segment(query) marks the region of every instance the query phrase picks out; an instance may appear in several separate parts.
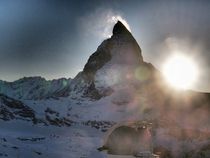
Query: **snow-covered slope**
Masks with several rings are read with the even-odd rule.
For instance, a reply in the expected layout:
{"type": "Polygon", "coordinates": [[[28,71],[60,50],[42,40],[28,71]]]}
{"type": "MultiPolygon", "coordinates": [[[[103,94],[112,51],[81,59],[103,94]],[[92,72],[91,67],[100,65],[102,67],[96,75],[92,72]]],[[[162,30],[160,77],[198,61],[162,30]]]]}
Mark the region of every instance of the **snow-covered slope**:
{"type": "Polygon", "coordinates": [[[32,121],[32,123],[36,123],[36,119],[34,110],[29,107],[20,101],[13,99],[2,94],[0,94],[0,119],[3,120],[7,121],[15,119],[15,120],[19,120],[32,121]]]}
{"type": "Polygon", "coordinates": [[[26,77],[22,78],[13,82],[0,81],[0,93],[2,93],[10,97],[17,99],[44,99],[52,97],[60,97],[67,96],[68,94],[69,84],[71,83],[71,79],[67,79],[63,78],[55,80],[45,80],[44,78],[40,77],[26,77]]]}
{"type": "Polygon", "coordinates": [[[8,121],[15,120],[20,120],[29,122],[31,124],[35,125],[37,124],[45,126],[53,125],[54,126],[70,126],[74,123],[73,122],[68,116],[68,106],[60,101],[53,99],[54,100],[32,101],[33,100],[22,101],[16,100],[5,95],[1,94],[0,95],[0,120],[8,121]]]}
{"type": "Polygon", "coordinates": [[[112,128],[124,122],[130,121],[135,123],[142,120],[152,124],[153,134],[154,151],[160,154],[164,158],[176,158],[197,157],[205,155],[209,158],[210,130],[210,107],[210,94],[198,93],[189,91],[177,92],[163,86],[161,81],[161,74],[154,68],[152,64],[146,63],[143,59],[141,49],[132,35],[120,21],[114,27],[112,37],[104,41],[90,57],[83,69],[74,79],[62,79],[47,81],[40,77],[23,78],[14,82],[6,82],[0,81],[0,92],[5,94],[0,95],[0,124],[1,128],[0,133],[0,157],[50,157],[55,158],[59,157],[82,158],[101,158],[110,157],[106,153],[98,151],[97,148],[102,146],[105,138],[112,128]]]}
{"type": "Polygon", "coordinates": [[[154,151],[168,158],[183,158],[187,155],[194,155],[194,157],[198,157],[199,153],[205,154],[204,151],[209,151],[208,147],[210,135],[208,126],[204,126],[200,125],[199,129],[195,127],[187,127],[177,120],[172,120],[169,116],[164,116],[149,120],[150,111],[138,112],[123,105],[117,105],[111,101],[111,97],[105,97],[97,101],[85,101],[71,100],[68,98],[63,98],[58,100],[52,99],[47,100],[25,101],[28,106],[36,112],[36,118],[43,121],[43,122],[34,125],[32,122],[21,121],[15,120],[7,122],[0,120],[1,129],[0,132],[0,152],[3,156],[1,157],[44,157],[51,157],[55,158],[62,157],[78,158],[82,157],[87,158],[105,158],[109,156],[106,153],[98,151],[97,148],[101,147],[105,141],[105,139],[109,129],[114,125],[126,121],[146,120],[152,122],[153,130],[154,151]],[[71,120],[70,126],[61,122],[62,118],[66,118],[63,120],[71,120]],[[54,123],[51,124],[45,119],[47,114],[54,123]],[[54,124],[56,120],[58,122],[54,124]]]}

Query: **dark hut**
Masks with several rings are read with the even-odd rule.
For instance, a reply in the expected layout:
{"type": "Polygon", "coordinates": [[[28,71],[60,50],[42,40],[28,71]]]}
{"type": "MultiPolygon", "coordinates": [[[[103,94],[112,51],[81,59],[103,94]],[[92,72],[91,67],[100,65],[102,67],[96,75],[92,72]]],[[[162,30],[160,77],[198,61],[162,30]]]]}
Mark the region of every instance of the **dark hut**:
{"type": "Polygon", "coordinates": [[[124,123],[114,127],[114,129],[111,129],[111,132],[109,132],[105,141],[105,143],[103,147],[99,148],[99,150],[107,150],[108,154],[119,155],[135,155],[141,152],[148,152],[152,153],[153,152],[152,141],[151,128],[151,124],[144,122],[136,122],[132,123],[124,123]]]}

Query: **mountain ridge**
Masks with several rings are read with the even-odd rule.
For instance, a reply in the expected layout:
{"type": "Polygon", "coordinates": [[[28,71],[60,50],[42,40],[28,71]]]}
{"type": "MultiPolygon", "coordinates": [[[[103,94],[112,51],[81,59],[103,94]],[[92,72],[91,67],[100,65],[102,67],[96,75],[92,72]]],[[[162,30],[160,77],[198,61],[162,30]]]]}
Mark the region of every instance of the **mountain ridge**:
{"type": "Polygon", "coordinates": [[[68,88],[71,81],[71,79],[62,78],[58,79],[50,80],[46,80],[45,78],[38,76],[34,76],[36,77],[24,77],[19,79],[12,82],[2,81],[0,81],[0,93],[2,93],[10,97],[17,99],[44,99],[52,97],[62,97],[67,96],[67,93],[66,92],[68,88]]]}
{"type": "MultiPolygon", "coordinates": [[[[83,70],[76,75],[73,79],[69,78],[63,78],[48,80],[40,76],[28,77],[24,77],[14,81],[13,82],[3,81],[0,80],[0,93],[7,95],[16,99],[42,99],[64,97],[87,97],[92,99],[97,100],[103,97],[111,95],[114,91],[118,91],[121,87],[121,89],[127,85],[132,85],[138,87],[150,84],[151,88],[160,90],[161,92],[164,88],[168,89],[168,87],[164,82],[163,76],[161,74],[158,69],[157,69],[150,63],[145,62],[142,55],[142,51],[139,45],[129,30],[124,26],[122,22],[118,21],[113,28],[112,35],[110,38],[106,39],[99,45],[97,49],[89,58],[84,66],[83,70]]],[[[167,90],[171,91],[172,89],[167,90]]]]}
{"type": "Polygon", "coordinates": [[[115,91],[120,89],[116,87],[122,87],[126,85],[133,84],[142,84],[150,80],[153,80],[158,72],[152,64],[144,62],[141,49],[133,36],[119,20],[115,25],[113,29],[113,35],[109,38],[105,40],[99,45],[97,49],[89,58],[83,69],[83,71],[78,74],[72,81],[73,85],[71,85],[71,89],[77,89],[78,85],[80,85],[77,95],[78,93],[82,93],[81,95],[85,97],[89,97],[96,100],[102,97],[110,95],[115,91]],[[147,74],[146,79],[142,76],[147,74]],[[140,74],[144,72],[146,74],[140,74]]]}
{"type": "MultiPolygon", "coordinates": [[[[53,157],[64,156],[62,150],[67,150],[66,158],[70,155],[74,157],[96,157],[104,157],[104,153],[97,152],[97,149],[102,141],[104,135],[107,130],[111,130],[114,124],[117,126],[124,122],[132,122],[137,125],[134,130],[141,128],[147,129],[145,125],[152,125],[152,132],[154,144],[154,152],[157,152],[162,157],[176,158],[199,157],[200,153],[209,149],[210,139],[210,126],[209,122],[210,110],[210,93],[201,93],[190,91],[177,91],[172,89],[165,85],[161,73],[150,63],[144,61],[142,55],[142,50],[132,35],[120,21],[114,26],[112,38],[104,40],[94,53],[90,56],[82,71],[78,73],[76,77],[72,79],[62,79],[47,81],[41,77],[26,77],[4,85],[0,82],[0,92],[6,93],[9,97],[4,94],[0,95],[0,121],[4,126],[0,132],[0,136],[4,136],[4,145],[8,145],[6,141],[10,144],[15,144],[20,147],[16,141],[22,141],[22,147],[17,153],[6,148],[0,145],[0,149],[7,149],[6,153],[19,155],[23,157],[30,155],[34,156],[34,151],[37,150],[40,157],[46,157],[46,155],[53,157]],[[11,131],[22,136],[11,138],[11,131]],[[28,141],[38,141],[35,143],[28,143],[28,141]],[[59,146],[59,150],[54,150],[56,146],[59,146]],[[45,150],[48,145],[51,150],[45,150]],[[44,136],[37,138],[37,134],[44,136]],[[1,131],[8,128],[5,133],[1,131]],[[139,127],[139,123],[144,124],[139,127]],[[56,145],[51,147],[52,144],[56,145]]],[[[128,138],[126,136],[119,136],[120,143],[115,143],[113,151],[120,144],[127,144],[122,138],[128,138]]],[[[128,145],[128,149],[133,151],[132,145],[128,145]]]]}

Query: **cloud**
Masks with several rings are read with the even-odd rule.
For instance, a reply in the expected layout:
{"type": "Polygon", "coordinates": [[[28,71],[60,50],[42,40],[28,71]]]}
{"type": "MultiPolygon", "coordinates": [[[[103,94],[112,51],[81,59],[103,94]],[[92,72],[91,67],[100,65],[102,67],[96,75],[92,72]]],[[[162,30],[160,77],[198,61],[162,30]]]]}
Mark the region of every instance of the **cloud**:
{"type": "Polygon", "coordinates": [[[119,20],[125,25],[127,29],[131,32],[130,26],[120,13],[112,10],[96,9],[98,10],[96,10],[88,15],[81,18],[80,17],[79,24],[82,31],[82,32],[89,36],[90,35],[98,36],[99,37],[104,39],[110,37],[112,34],[112,30],[115,23],[119,20]]]}

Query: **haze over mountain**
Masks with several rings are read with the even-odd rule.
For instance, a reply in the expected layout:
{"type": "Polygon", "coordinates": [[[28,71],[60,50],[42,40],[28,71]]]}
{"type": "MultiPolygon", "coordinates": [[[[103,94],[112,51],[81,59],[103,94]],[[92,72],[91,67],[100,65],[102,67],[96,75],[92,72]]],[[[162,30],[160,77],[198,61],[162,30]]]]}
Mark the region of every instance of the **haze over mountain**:
{"type": "Polygon", "coordinates": [[[130,29],[143,50],[143,54],[144,60],[153,64],[160,71],[164,60],[171,56],[176,48],[182,53],[187,56],[191,56],[195,59],[200,71],[200,80],[191,89],[203,91],[210,91],[209,80],[210,80],[209,69],[210,65],[209,44],[210,34],[208,33],[210,29],[209,15],[210,5],[210,1],[204,0],[196,1],[198,0],[174,0],[173,2],[164,0],[157,1],[155,0],[147,1],[131,0],[133,1],[123,0],[105,0],[93,0],[87,1],[79,0],[65,1],[54,0],[49,2],[48,0],[39,0],[33,1],[22,0],[18,1],[2,1],[0,9],[2,25],[0,27],[0,79],[8,81],[13,81],[25,76],[42,76],[49,80],[65,77],[67,78],[76,76],[77,72],[82,70],[88,58],[102,41],[112,35],[112,28],[118,19],[125,23],[126,27],[130,29]]]}
{"type": "MultiPolygon", "coordinates": [[[[158,153],[163,157],[175,158],[196,157],[202,154],[208,157],[210,139],[210,125],[209,121],[210,111],[210,94],[190,91],[180,91],[174,90],[165,84],[161,74],[153,65],[144,61],[141,49],[135,39],[125,26],[118,20],[113,29],[113,33],[111,37],[103,41],[94,53],[89,58],[82,71],[73,79],[67,79],[63,78],[55,80],[48,81],[41,77],[33,77],[25,78],[12,82],[1,81],[0,84],[0,103],[0,122],[3,128],[0,132],[0,137],[2,141],[0,145],[0,155],[7,157],[28,156],[51,157],[55,158],[63,156],[94,158],[106,157],[108,155],[95,149],[103,146],[115,153],[122,154],[135,154],[130,149],[132,146],[126,148],[129,153],[123,152],[115,151],[117,143],[112,146],[112,140],[115,140],[114,134],[105,146],[101,143],[105,134],[104,132],[109,131],[113,125],[120,125],[121,122],[133,122],[131,123],[126,123],[126,129],[133,132],[137,137],[139,133],[134,130],[152,126],[151,138],[154,146],[154,152],[158,153]]],[[[126,146],[126,142],[121,142],[126,146]]]]}
{"type": "Polygon", "coordinates": [[[160,73],[150,64],[143,61],[141,49],[134,38],[124,25],[120,21],[119,20],[113,29],[113,34],[111,38],[105,40],[98,48],[95,53],[92,54],[85,65],[83,71],[78,74],[74,79],[68,79],[62,78],[57,80],[47,81],[41,77],[25,77],[16,81],[12,82],[0,81],[0,92],[12,97],[19,99],[41,99],[49,97],[58,97],[70,95],[74,93],[82,93],[82,95],[91,97],[97,99],[101,98],[103,96],[110,95],[113,90],[120,90],[120,91],[128,85],[129,88],[145,84],[146,83],[155,82],[156,73],[160,73]]]}

